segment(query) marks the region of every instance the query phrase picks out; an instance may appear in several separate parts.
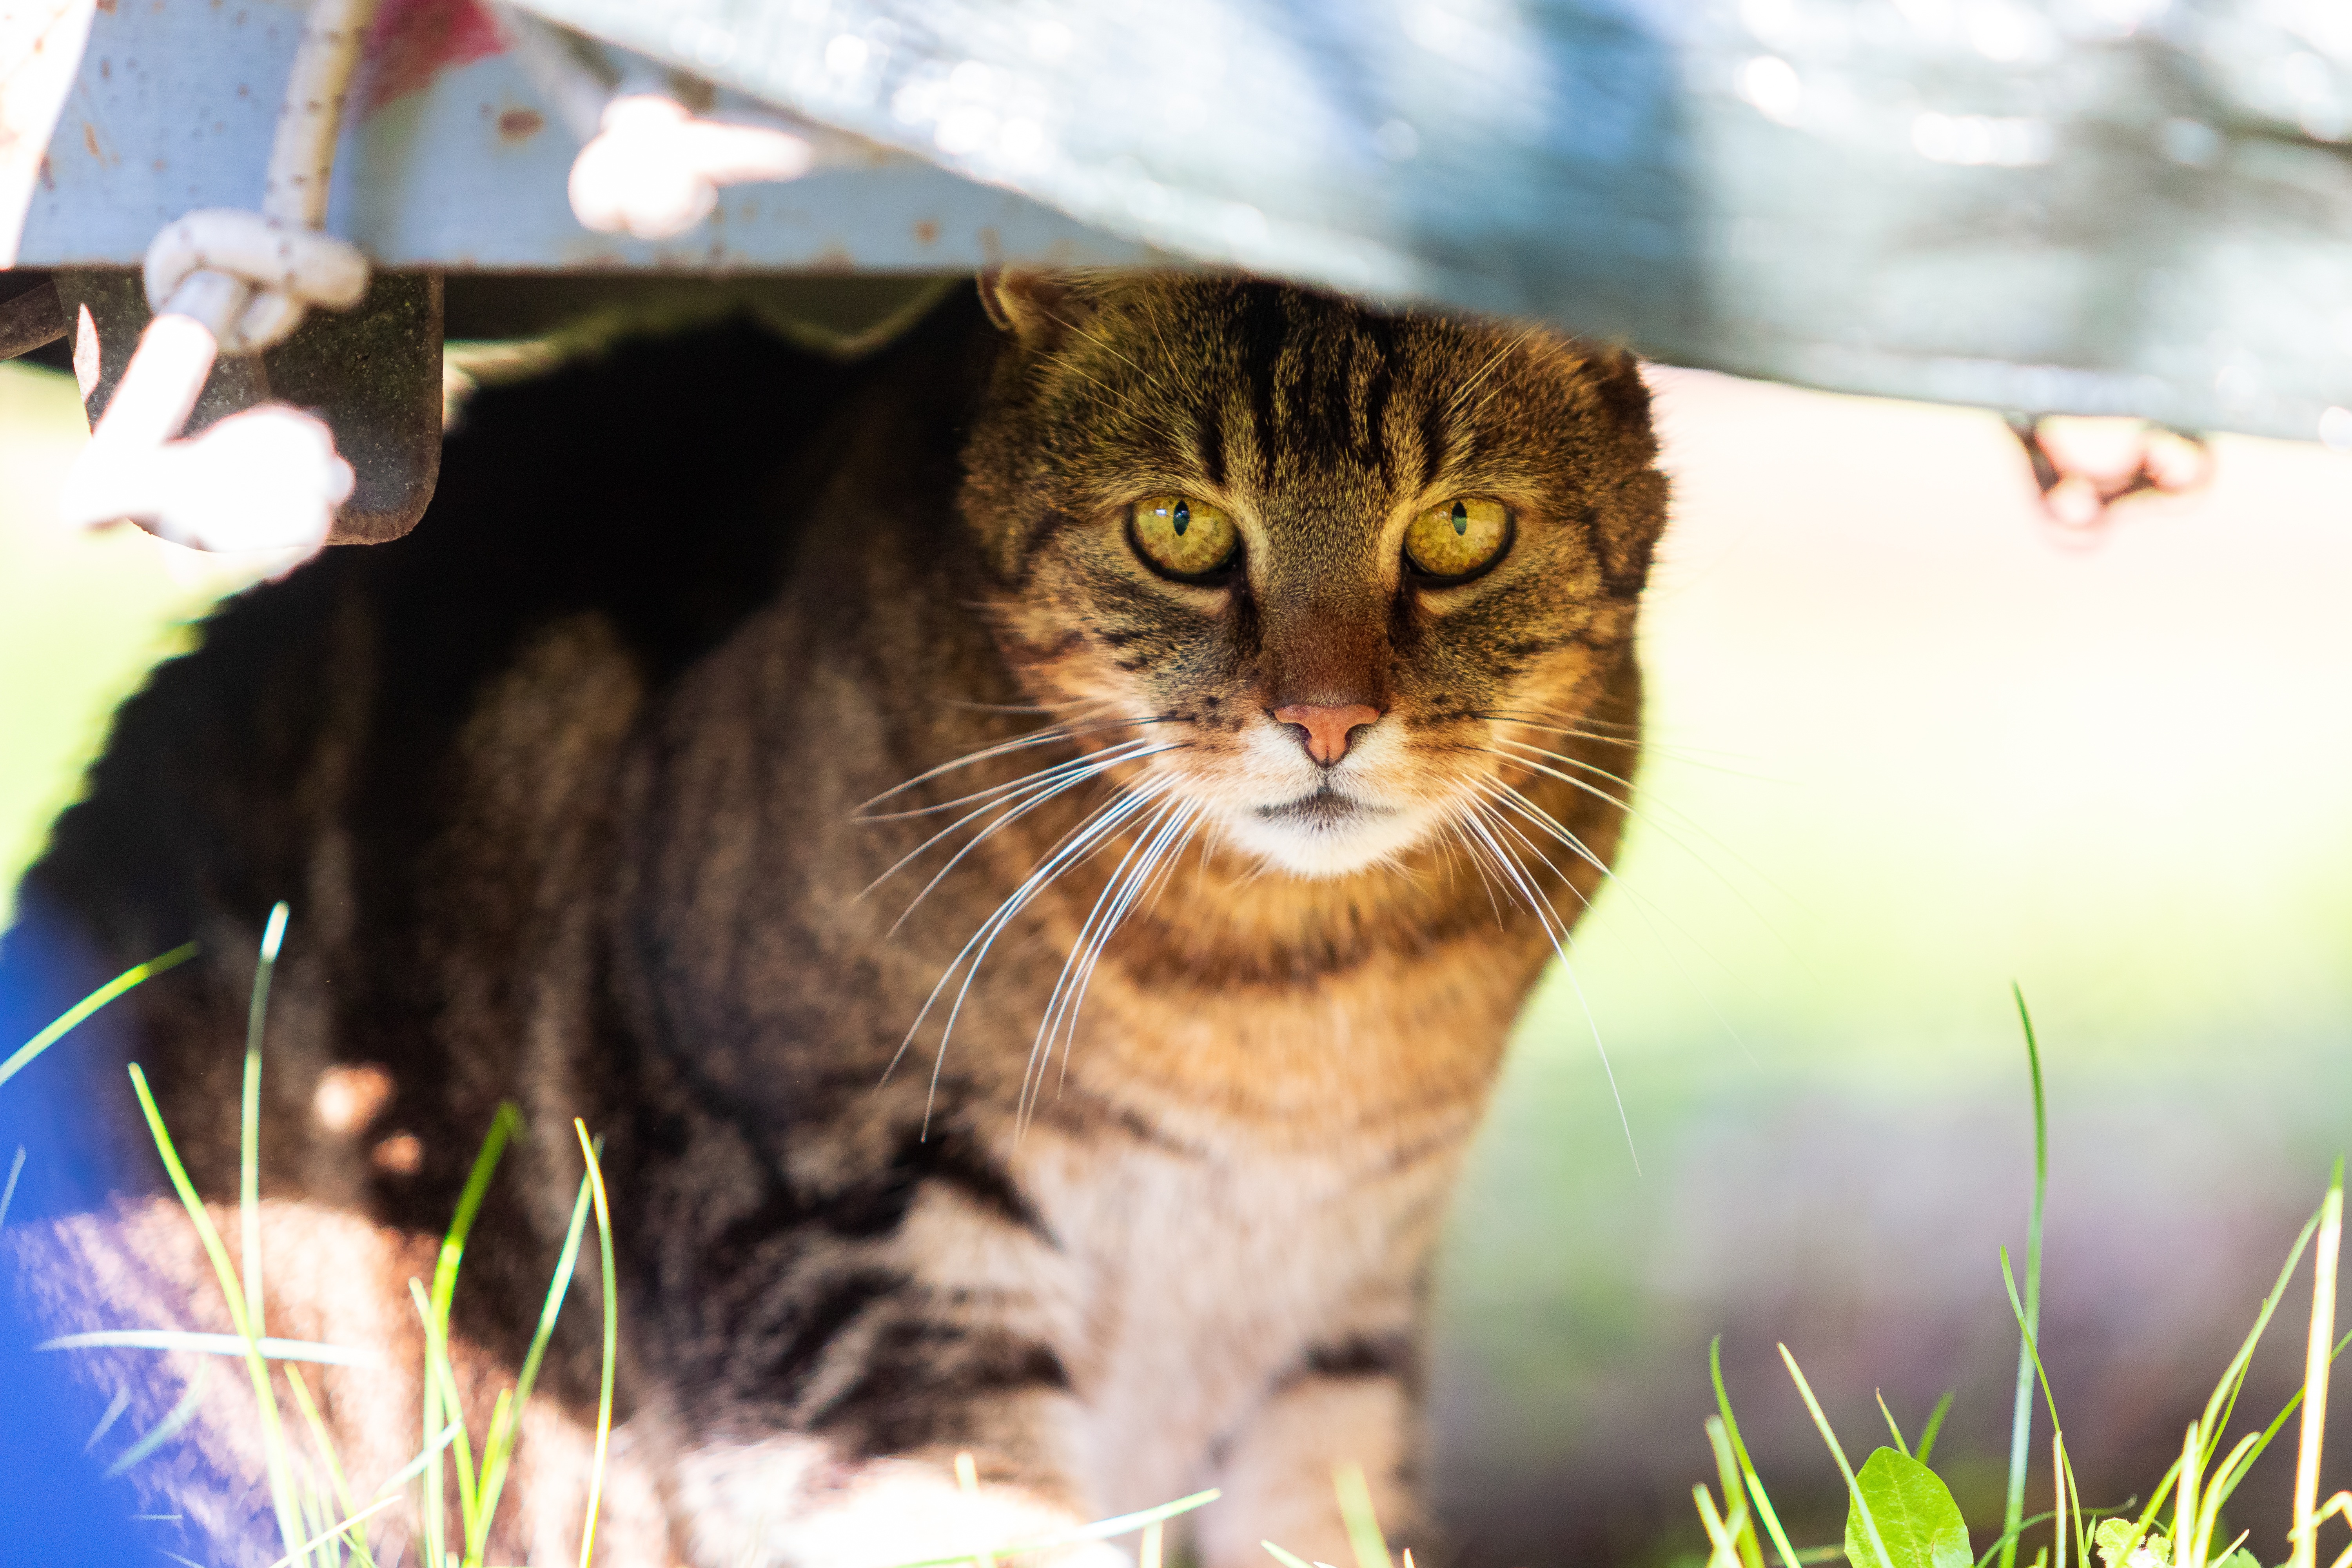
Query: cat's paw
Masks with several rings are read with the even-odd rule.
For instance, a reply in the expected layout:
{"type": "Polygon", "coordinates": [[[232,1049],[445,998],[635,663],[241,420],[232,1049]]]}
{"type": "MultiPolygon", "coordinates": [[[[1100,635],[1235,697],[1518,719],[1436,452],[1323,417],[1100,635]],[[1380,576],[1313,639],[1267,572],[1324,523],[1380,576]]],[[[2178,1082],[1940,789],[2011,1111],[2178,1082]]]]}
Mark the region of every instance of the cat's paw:
{"type": "Polygon", "coordinates": [[[706,1447],[679,1466],[677,1500],[692,1544],[691,1562],[715,1568],[903,1568],[920,1563],[985,1561],[1020,1550],[1023,1563],[1061,1568],[1135,1568],[1131,1554],[1110,1542],[1066,1540],[1090,1521],[1079,1511],[1036,1488],[995,1484],[967,1486],[946,1467],[911,1458],[888,1458],[844,1466],[820,1439],[786,1436],[752,1444],[706,1447]]]}

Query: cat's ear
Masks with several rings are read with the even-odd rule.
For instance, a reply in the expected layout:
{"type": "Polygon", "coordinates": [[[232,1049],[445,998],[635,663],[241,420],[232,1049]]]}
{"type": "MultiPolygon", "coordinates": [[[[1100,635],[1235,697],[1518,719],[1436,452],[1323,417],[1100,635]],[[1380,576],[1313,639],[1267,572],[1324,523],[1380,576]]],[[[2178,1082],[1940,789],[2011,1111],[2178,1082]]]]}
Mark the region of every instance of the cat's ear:
{"type": "Polygon", "coordinates": [[[1595,387],[1605,408],[1622,428],[1647,429],[1650,421],[1651,393],[1643,375],[1642,363],[1631,350],[1621,346],[1599,353],[1587,362],[1595,387]]]}
{"type": "Polygon", "coordinates": [[[978,280],[983,306],[992,322],[1013,335],[1024,349],[1036,353],[1051,353],[1081,327],[1093,304],[1066,276],[1033,269],[1011,268],[982,273],[978,280]]]}

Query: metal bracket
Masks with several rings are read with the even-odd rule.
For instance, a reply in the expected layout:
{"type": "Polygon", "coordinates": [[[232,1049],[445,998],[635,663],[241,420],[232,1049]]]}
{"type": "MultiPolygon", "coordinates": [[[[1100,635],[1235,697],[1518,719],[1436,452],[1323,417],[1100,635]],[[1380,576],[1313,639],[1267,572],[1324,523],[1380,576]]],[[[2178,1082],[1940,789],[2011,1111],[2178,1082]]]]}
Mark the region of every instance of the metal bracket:
{"type": "MultiPolygon", "coordinates": [[[[414,527],[430,500],[437,476],[442,429],[442,278],[437,272],[378,272],[363,302],[350,311],[314,311],[285,343],[261,356],[221,357],[184,430],[190,436],[217,420],[271,398],[314,409],[333,428],[338,448],[355,471],[357,488],[338,512],[326,543],[377,543],[399,537],[414,527]]],[[[93,428],[105,409],[152,315],[139,272],[115,269],[58,269],[54,278],[62,317],[75,322],[75,367],[93,428]]]]}

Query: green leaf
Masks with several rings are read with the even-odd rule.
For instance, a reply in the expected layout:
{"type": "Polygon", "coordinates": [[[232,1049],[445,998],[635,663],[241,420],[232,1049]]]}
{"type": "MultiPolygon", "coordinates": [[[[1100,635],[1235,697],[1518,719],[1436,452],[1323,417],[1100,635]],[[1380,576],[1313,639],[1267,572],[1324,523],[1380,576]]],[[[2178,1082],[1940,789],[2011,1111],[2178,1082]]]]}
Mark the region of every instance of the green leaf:
{"type": "Polygon", "coordinates": [[[2124,1563],[2144,1552],[2147,1554],[2147,1561],[2153,1564],[2168,1562],[2169,1548],[2165,1533],[2159,1530],[2149,1530],[2143,1533],[2132,1521],[2121,1518],[2109,1518],[2100,1521],[2093,1534],[2093,1543],[2106,1568],[2121,1568],[2124,1563]]]}
{"type": "MultiPolygon", "coordinates": [[[[1963,1516],[1944,1483],[1926,1466],[1887,1447],[1875,1449],[1856,1475],[1856,1485],[1876,1524],[1892,1568],[1972,1568],[1973,1553],[1963,1516]]],[[[1853,1568],[1876,1568],[1876,1554],[1869,1549],[1861,1510],[1850,1502],[1843,1551],[1853,1568]]]]}

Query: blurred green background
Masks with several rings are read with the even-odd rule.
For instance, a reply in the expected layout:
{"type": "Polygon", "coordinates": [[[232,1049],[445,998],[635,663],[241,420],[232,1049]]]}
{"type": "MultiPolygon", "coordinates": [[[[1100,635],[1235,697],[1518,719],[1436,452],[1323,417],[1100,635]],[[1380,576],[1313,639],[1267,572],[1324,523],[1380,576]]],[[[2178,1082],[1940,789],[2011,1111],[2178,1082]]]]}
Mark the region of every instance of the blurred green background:
{"type": "MultiPolygon", "coordinates": [[[[1558,973],[1531,1009],[1466,1184],[1438,1279],[1431,1459],[1446,1538],[1428,1565],[1664,1561],[1696,1544],[1688,1486],[1707,1473],[1706,1343],[1720,1331],[1734,1397],[1801,1544],[1837,1538],[1839,1484],[1771,1351],[1788,1342],[1859,1457],[1879,1430],[1873,1388],[1914,1428],[1943,1388],[1960,1391],[1944,1451],[1973,1523],[1996,1515],[2015,1348],[1994,1250],[2021,1245],[2031,1168],[2030,1105],[2011,982],[2032,1003],[2049,1069],[2053,1141],[2046,1346],[2089,1502],[2116,1502],[2158,1477],[2352,1131],[2352,458],[2316,447],[2223,437],[2208,492],[2126,512],[2091,550],[2047,534],[2017,445],[1992,414],[1840,398],[1667,370],[1656,377],[1677,515],[1646,614],[1653,750],[1622,865],[1572,953],[1593,1022],[1558,973]]],[[[107,713],[209,603],[268,566],[198,557],[131,532],[66,536],[46,508],[84,432],[70,381],[34,367],[0,366],[0,854],[11,882],[102,738],[107,713]]],[[[2284,1477],[2258,1471],[2240,1510],[2266,1562],[2283,1557],[2284,1477]]],[[[2247,1409],[2264,1419],[2293,1383],[2301,1306],[2286,1311],[2247,1409]]],[[[2350,1427],[2339,1421],[2328,1489],[2352,1481],[2350,1427]]]]}

